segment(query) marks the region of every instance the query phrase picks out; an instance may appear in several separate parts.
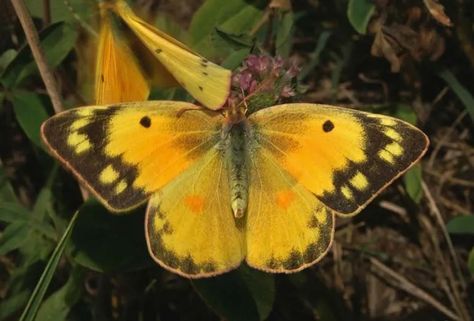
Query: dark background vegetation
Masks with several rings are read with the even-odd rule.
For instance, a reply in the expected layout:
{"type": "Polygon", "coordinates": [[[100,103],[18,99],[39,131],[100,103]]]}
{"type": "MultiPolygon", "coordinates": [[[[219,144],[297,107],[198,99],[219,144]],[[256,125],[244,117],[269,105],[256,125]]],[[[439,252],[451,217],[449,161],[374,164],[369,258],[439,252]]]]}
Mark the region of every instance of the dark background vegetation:
{"type": "MultiPolygon", "coordinates": [[[[39,126],[53,111],[15,12],[9,0],[0,2],[0,320],[18,320],[51,257],[74,212],[79,209],[78,219],[51,280],[40,283],[46,292],[40,304],[36,320],[347,320],[473,320],[474,226],[474,158],[473,135],[474,105],[474,0],[442,0],[442,5],[433,0],[309,0],[281,1],[208,0],[204,1],[138,0],[133,7],[161,28],[187,43],[200,53],[231,68],[236,68],[248,53],[266,53],[296,60],[301,68],[299,83],[306,92],[297,99],[305,102],[328,103],[393,115],[415,123],[429,135],[432,145],[421,163],[392,185],[354,219],[338,219],[334,245],[325,259],[309,269],[290,275],[269,275],[243,266],[236,271],[211,279],[190,281],[164,270],[151,262],[146,250],[143,228],[143,208],[125,216],[112,216],[96,203],[89,201],[83,206],[80,192],[73,178],[48,156],[39,140],[39,126]]],[[[97,32],[98,9],[96,1],[29,0],[28,5],[40,35],[42,45],[60,86],[65,105],[70,107],[92,103],[93,39],[97,32]]],[[[183,98],[183,91],[153,89],[154,98],[183,98]]]]}

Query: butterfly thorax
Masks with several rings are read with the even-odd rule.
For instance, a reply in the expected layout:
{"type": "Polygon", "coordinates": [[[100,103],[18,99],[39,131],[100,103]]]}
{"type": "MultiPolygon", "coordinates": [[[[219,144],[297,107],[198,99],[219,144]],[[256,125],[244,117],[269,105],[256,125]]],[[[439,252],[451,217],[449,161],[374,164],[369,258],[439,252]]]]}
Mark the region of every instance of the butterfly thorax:
{"type": "Polygon", "coordinates": [[[248,198],[249,175],[248,171],[246,143],[247,122],[243,121],[232,125],[227,129],[226,142],[226,153],[227,165],[231,195],[231,206],[235,217],[237,218],[242,217],[245,213],[247,208],[248,198]]]}

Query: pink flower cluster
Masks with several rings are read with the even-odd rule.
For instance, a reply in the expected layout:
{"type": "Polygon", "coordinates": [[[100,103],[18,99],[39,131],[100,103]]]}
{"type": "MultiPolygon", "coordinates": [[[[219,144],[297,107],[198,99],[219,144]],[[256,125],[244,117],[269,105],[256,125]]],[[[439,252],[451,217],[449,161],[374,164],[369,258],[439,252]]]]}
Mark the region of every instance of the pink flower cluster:
{"type": "Polygon", "coordinates": [[[297,95],[294,86],[294,82],[299,70],[296,64],[286,61],[280,57],[272,57],[265,55],[258,56],[252,54],[246,58],[239,69],[233,74],[232,81],[232,91],[229,100],[229,104],[238,103],[247,97],[251,95],[265,94],[272,93],[274,97],[274,102],[278,101],[282,98],[287,98],[297,95]]]}

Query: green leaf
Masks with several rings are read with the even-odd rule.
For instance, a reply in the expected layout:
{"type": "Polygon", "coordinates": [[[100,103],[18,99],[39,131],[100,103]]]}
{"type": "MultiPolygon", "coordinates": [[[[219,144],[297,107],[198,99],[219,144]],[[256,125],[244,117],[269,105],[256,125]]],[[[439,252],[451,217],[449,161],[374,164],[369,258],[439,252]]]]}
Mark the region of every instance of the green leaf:
{"type": "MultiPolygon", "coordinates": [[[[42,30],[39,35],[41,46],[44,52],[49,65],[53,69],[58,66],[74,47],[77,36],[77,30],[64,23],[55,23],[42,30]]],[[[0,77],[3,83],[6,87],[11,88],[18,86],[23,81],[30,78],[31,75],[38,72],[37,66],[32,56],[30,47],[25,43],[14,59],[8,66],[0,77]]]]}
{"type": "Polygon", "coordinates": [[[462,216],[459,216],[452,219],[447,223],[447,231],[451,234],[474,234],[474,215],[466,215],[462,216]]]}
{"type": "Polygon", "coordinates": [[[232,53],[232,48],[229,48],[229,38],[234,41],[230,44],[235,44],[240,37],[241,39],[241,46],[248,42],[248,33],[263,15],[263,9],[265,5],[265,1],[255,1],[251,4],[244,0],[226,0],[225,5],[222,5],[222,0],[207,0],[198,10],[193,17],[190,28],[191,42],[193,48],[207,57],[211,58],[216,57],[225,57],[232,53]],[[222,38],[222,35],[227,35],[227,40],[222,38]]]}
{"type": "Polygon", "coordinates": [[[309,61],[307,65],[302,69],[298,76],[298,78],[300,81],[305,79],[314,68],[318,65],[319,65],[320,60],[320,56],[322,52],[326,47],[328,40],[331,35],[331,31],[324,31],[319,35],[316,46],[312,53],[309,54],[309,61]]]}
{"type": "Polygon", "coordinates": [[[472,275],[474,276],[474,247],[473,247],[470,252],[468,258],[468,267],[472,275]]]}
{"type": "Polygon", "coordinates": [[[261,320],[266,319],[272,310],[275,297],[275,284],[274,275],[256,270],[252,269],[245,265],[242,265],[238,270],[249,289],[256,305],[261,320]]]}
{"type": "Polygon", "coordinates": [[[144,219],[142,211],[138,210],[126,215],[111,214],[96,201],[89,200],[79,209],[80,215],[71,238],[71,247],[68,251],[75,261],[79,264],[96,271],[104,272],[130,270],[144,267],[152,264],[146,246],[143,224],[144,219]]]}
{"type": "Polygon", "coordinates": [[[418,204],[423,196],[422,185],[422,172],[421,165],[417,164],[407,171],[403,177],[403,179],[407,193],[414,202],[418,204]]]}
{"type": "Polygon", "coordinates": [[[74,227],[79,214],[78,210],[73,216],[70,221],[60,240],[57,245],[52,254],[28,302],[20,318],[20,321],[32,321],[34,320],[39,308],[45,294],[51,281],[57,266],[63,253],[70,236],[71,232],[74,227]]]}
{"type": "Polygon", "coordinates": [[[273,275],[248,268],[247,266],[241,266],[239,269],[216,277],[196,280],[192,281],[195,288],[207,304],[219,314],[223,319],[231,321],[244,321],[263,320],[267,318],[272,309],[275,295],[275,288],[273,275]]]}
{"type": "Polygon", "coordinates": [[[0,203],[7,202],[11,202],[18,203],[18,200],[10,183],[6,175],[3,167],[1,163],[0,164],[0,203]]]}
{"type": "Polygon", "coordinates": [[[9,296],[1,301],[0,306],[0,320],[3,320],[10,316],[19,310],[23,306],[26,304],[30,295],[30,290],[25,289],[13,295],[9,296]]]}
{"type": "Polygon", "coordinates": [[[347,16],[351,24],[357,32],[361,34],[365,34],[367,30],[367,26],[369,22],[372,15],[373,15],[375,8],[373,1],[369,0],[349,0],[347,11],[347,16]]]}
{"type": "Polygon", "coordinates": [[[292,11],[287,11],[285,12],[281,12],[279,19],[276,24],[277,31],[276,34],[276,54],[283,57],[288,57],[291,49],[292,43],[292,39],[294,20],[294,15],[292,11]]]}
{"type": "Polygon", "coordinates": [[[30,220],[29,210],[24,207],[18,203],[10,202],[0,202],[0,221],[11,223],[20,221],[24,222],[30,220]]]}
{"type": "Polygon", "coordinates": [[[229,49],[239,50],[243,48],[248,48],[250,49],[253,45],[254,41],[253,37],[251,37],[245,34],[235,34],[229,33],[225,30],[221,30],[219,26],[216,27],[216,32],[219,37],[219,41],[222,43],[226,43],[226,51],[230,51],[229,49]]]}
{"type": "Polygon", "coordinates": [[[49,116],[46,110],[46,107],[39,95],[32,92],[20,91],[14,91],[12,102],[14,107],[14,111],[18,122],[29,139],[37,146],[41,148],[44,148],[41,141],[40,134],[40,129],[42,122],[46,120],[49,116]]]}
{"type": "Polygon", "coordinates": [[[3,52],[3,53],[0,57],[0,74],[3,73],[3,72],[9,64],[13,61],[17,54],[17,51],[13,49],[7,49],[7,50],[3,52]]]}
{"type": "Polygon", "coordinates": [[[232,70],[233,70],[240,66],[240,65],[244,59],[248,56],[250,52],[250,48],[242,48],[244,49],[237,50],[235,51],[231,54],[223,61],[221,65],[225,68],[232,70]]]}
{"type": "Polygon", "coordinates": [[[224,22],[219,24],[218,28],[225,33],[239,36],[247,33],[253,29],[254,24],[261,19],[263,15],[263,11],[257,7],[250,5],[245,5],[239,12],[233,13],[235,14],[224,22]]]}
{"type": "MultiPolygon", "coordinates": [[[[93,5],[93,2],[81,0],[68,0],[66,1],[50,1],[50,5],[51,21],[54,23],[62,21],[72,22],[76,22],[77,16],[81,19],[83,23],[87,22],[94,13],[95,15],[97,11],[97,7],[93,5]]],[[[27,0],[25,1],[32,16],[42,19],[44,18],[44,2],[36,0],[27,0]]]]}
{"type": "Polygon", "coordinates": [[[458,97],[464,105],[472,120],[474,120],[474,98],[470,92],[459,82],[455,76],[449,69],[443,69],[438,72],[438,76],[442,78],[448,85],[458,97]]]}
{"type": "Polygon", "coordinates": [[[16,222],[8,225],[3,231],[0,238],[0,256],[19,248],[27,241],[27,237],[29,230],[28,224],[24,222],[16,222]]]}
{"type": "MultiPolygon", "coordinates": [[[[4,202],[6,203],[0,203],[0,221],[11,223],[19,223],[24,224],[27,229],[32,232],[32,230],[39,231],[42,235],[46,236],[50,239],[54,240],[56,235],[54,230],[51,225],[44,221],[42,216],[35,211],[31,212],[27,209],[21,205],[16,203],[4,202]]],[[[40,196],[42,195],[40,192],[40,196]]]]}
{"type": "Polygon", "coordinates": [[[417,121],[417,117],[412,107],[406,104],[397,104],[396,107],[395,115],[394,116],[403,120],[411,124],[415,125],[417,121]]]}
{"type": "Polygon", "coordinates": [[[81,296],[82,292],[82,285],[84,277],[84,270],[79,267],[75,267],[71,272],[66,284],[57,291],[51,295],[44,301],[39,310],[35,321],[63,320],[67,320],[67,316],[73,306],[77,303],[81,296]]]}
{"type": "Polygon", "coordinates": [[[217,24],[223,22],[228,18],[234,16],[232,15],[240,10],[247,5],[244,0],[227,0],[225,6],[222,5],[222,0],[206,0],[203,4],[196,12],[193,16],[189,30],[193,46],[204,40],[210,34],[213,32],[217,24]]]}

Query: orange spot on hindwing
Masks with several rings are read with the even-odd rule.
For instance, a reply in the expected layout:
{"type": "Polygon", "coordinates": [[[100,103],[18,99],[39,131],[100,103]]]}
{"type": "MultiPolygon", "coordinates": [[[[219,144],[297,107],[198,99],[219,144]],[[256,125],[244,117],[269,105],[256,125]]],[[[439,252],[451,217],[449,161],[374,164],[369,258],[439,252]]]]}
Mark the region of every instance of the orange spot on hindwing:
{"type": "Polygon", "coordinates": [[[205,202],[203,197],[195,195],[189,195],[184,198],[184,202],[185,204],[193,213],[198,214],[202,212],[203,211],[205,202]]]}
{"type": "Polygon", "coordinates": [[[277,206],[286,210],[294,200],[295,196],[293,192],[288,190],[289,191],[280,191],[276,193],[276,202],[277,206]]]}

